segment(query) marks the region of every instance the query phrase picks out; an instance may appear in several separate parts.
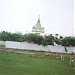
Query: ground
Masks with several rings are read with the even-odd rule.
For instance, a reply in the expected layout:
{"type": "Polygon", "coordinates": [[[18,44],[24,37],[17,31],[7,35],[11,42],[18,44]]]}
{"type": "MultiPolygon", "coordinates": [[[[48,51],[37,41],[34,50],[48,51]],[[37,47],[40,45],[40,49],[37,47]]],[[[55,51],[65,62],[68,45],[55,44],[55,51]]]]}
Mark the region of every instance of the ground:
{"type": "Polygon", "coordinates": [[[5,49],[5,48],[1,46],[0,49],[0,75],[75,75],[75,67],[73,67],[70,65],[69,64],[69,57],[70,55],[63,54],[65,55],[65,57],[64,62],[61,58],[60,60],[60,54],[58,53],[54,53],[46,52],[38,51],[40,52],[36,51],[21,50],[9,49],[5,49]],[[59,58],[56,58],[57,57],[59,58]]]}

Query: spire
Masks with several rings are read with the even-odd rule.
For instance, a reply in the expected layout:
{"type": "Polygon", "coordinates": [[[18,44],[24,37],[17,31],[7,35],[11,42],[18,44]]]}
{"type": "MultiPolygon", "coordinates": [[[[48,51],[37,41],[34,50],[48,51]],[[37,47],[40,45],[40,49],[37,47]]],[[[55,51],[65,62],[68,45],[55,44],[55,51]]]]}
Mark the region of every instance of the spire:
{"type": "Polygon", "coordinates": [[[39,14],[38,22],[40,23],[40,16],[39,14]]]}
{"type": "Polygon", "coordinates": [[[39,22],[40,20],[40,14],[39,16],[39,22]]]}

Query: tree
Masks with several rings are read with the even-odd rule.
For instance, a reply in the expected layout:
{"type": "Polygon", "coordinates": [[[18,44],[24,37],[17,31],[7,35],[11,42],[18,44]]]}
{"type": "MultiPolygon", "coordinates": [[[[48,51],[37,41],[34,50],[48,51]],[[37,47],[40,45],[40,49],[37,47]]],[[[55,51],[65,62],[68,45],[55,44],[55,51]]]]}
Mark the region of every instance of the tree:
{"type": "Polygon", "coordinates": [[[47,46],[48,44],[47,40],[44,36],[42,42],[43,47],[44,46],[47,46]]]}
{"type": "Polygon", "coordinates": [[[62,41],[62,45],[65,46],[75,46],[75,37],[65,37],[62,41]]]}
{"type": "Polygon", "coordinates": [[[24,41],[23,36],[21,33],[17,32],[18,33],[12,33],[12,38],[11,36],[12,41],[24,42],[22,41],[24,41]]]}
{"type": "Polygon", "coordinates": [[[42,45],[54,45],[54,35],[53,37],[51,33],[50,35],[45,35],[43,38],[42,45]]]}
{"type": "Polygon", "coordinates": [[[54,41],[56,44],[61,45],[62,45],[62,43],[63,37],[58,35],[59,34],[55,34],[54,41]],[[59,36],[59,37],[58,38],[58,36],[59,36]]]}
{"type": "Polygon", "coordinates": [[[22,33],[16,32],[18,33],[12,33],[4,31],[3,30],[0,34],[0,40],[7,41],[15,41],[22,42],[24,40],[23,37],[22,33]]]}
{"type": "Polygon", "coordinates": [[[0,40],[7,41],[11,41],[11,33],[9,32],[2,31],[0,34],[0,40]]]}
{"type": "Polygon", "coordinates": [[[43,37],[39,35],[41,34],[36,33],[34,34],[29,33],[30,34],[26,34],[24,35],[25,41],[29,42],[33,42],[37,44],[42,44],[42,41],[43,37]]]}
{"type": "Polygon", "coordinates": [[[46,36],[45,34],[46,43],[47,41],[48,45],[54,45],[54,40],[53,42],[54,38],[54,35],[53,37],[51,33],[50,35],[46,36]]]}

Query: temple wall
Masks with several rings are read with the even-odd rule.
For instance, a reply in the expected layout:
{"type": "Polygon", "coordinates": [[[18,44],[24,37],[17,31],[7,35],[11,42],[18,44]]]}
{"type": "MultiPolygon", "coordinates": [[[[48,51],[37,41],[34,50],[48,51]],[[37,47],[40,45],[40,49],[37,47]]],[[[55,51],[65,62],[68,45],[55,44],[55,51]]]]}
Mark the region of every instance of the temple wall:
{"type": "Polygon", "coordinates": [[[10,41],[6,41],[6,43],[5,47],[8,48],[18,49],[31,50],[42,51],[40,50],[44,51],[57,52],[62,53],[60,52],[67,53],[73,53],[71,52],[75,53],[75,47],[66,47],[67,51],[68,52],[66,52],[64,47],[62,46],[55,46],[49,45],[45,46],[36,44],[32,44],[24,42],[16,42],[10,41]]]}

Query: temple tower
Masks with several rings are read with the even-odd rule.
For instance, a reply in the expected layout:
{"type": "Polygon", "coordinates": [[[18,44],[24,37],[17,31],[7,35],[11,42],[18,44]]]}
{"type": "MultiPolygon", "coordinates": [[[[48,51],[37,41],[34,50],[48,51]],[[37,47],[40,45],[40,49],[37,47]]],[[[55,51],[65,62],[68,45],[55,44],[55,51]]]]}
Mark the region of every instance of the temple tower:
{"type": "Polygon", "coordinates": [[[44,27],[41,27],[40,18],[40,14],[37,22],[32,28],[32,32],[35,32],[44,33],[44,27]]]}

